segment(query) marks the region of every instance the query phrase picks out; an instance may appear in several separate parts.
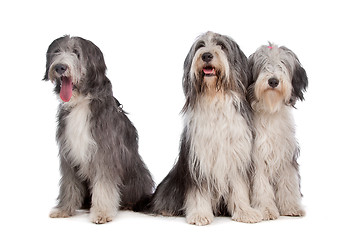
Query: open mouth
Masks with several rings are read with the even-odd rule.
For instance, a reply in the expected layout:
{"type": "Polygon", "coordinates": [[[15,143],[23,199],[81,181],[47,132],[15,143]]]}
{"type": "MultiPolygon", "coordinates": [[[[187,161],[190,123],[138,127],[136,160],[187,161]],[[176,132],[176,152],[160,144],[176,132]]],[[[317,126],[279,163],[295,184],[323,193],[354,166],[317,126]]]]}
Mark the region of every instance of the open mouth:
{"type": "Polygon", "coordinates": [[[60,93],[60,98],[65,102],[69,102],[72,96],[73,87],[72,78],[70,77],[62,76],[61,79],[61,83],[60,88],[61,86],[60,93]]]}
{"type": "Polygon", "coordinates": [[[216,71],[214,67],[212,66],[205,66],[202,70],[204,78],[205,77],[209,77],[216,76],[216,71]]]}

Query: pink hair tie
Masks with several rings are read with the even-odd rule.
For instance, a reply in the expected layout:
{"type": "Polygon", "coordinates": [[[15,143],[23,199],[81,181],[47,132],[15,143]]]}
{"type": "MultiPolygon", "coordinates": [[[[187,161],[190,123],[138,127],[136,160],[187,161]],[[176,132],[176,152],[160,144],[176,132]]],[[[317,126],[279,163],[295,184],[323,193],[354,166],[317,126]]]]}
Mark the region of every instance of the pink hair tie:
{"type": "Polygon", "coordinates": [[[274,48],[272,46],[268,46],[269,50],[270,49],[274,48]]]}

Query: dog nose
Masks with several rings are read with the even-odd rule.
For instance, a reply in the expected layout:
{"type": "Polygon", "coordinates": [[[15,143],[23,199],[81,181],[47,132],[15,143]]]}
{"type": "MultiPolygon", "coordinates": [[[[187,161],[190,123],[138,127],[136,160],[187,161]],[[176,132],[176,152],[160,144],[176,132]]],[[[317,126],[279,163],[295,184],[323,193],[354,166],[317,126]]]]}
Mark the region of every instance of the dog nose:
{"type": "Polygon", "coordinates": [[[270,78],[268,81],[269,86],[273,88],[276,88],[278,86],[279,82],[279,80],[275,78],[270,78]]]}
{"type": "Polygon", "coordinates": [[[202,59],[203,61],[208,63],[213,59],[213,55],[209,52],[207,52],[202,55],[202,59]]]}
{"type": "Polygon", "coordinates": [[[55,67],[55,71],[59,74],[61,75],[62,74],[67,70],[67,66],[62,64],[57,64],[55,67]]]}

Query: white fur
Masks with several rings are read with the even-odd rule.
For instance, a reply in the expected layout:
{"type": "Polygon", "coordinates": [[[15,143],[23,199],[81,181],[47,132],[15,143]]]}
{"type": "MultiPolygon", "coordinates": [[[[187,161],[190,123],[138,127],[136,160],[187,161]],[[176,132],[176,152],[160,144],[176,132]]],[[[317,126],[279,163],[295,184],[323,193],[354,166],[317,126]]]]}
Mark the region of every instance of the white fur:
{"type": "Polygon", "coordinates": [[[301,206],[301,197],[298,174],[293,162],[294,157],[297,153],[297,142],[295,136],[295,126],[291,111],[291,107],[282,103],[276,112],[262,111],[255,111],[254,117],[255,137],[253,152],[253,156],[255,171],[253,182],[252,205],[262,212],[264,220],[276,219],[281,215],[301,216],[305,214],[301,206]]]}
{"type": "MultiPolygon", "coordinates": [[[[211,60],[211,65],[215,67],[216,69],[220,69],[222,70],[223,78],[227,80],[230,72],[230,68],[228,60],[226,55],[219,45],[212,41],[214,36],[214,33],[210,33],[208,38],[203,40],[205,40],[205,46],[196,51],[195,56],[193,57],[191,69],[190,73],[192,77],[196,77],[196,79],[200,79],[199,73],[199,69],[202,69],[203,65],[203,61],[201,61],[201,58],[203,54],[207,52],[211,53],[214,57],[212,61],[211,60]]],[[[197,81],[194,78],[193,81],[197,81]]]]}
{"type": "Polygon", "coordinates": [[[110,182],[103,179],[97,179],[93,187],[92,192],[92,206],[90,210],[90,220],[94,223],[100,224],[112,221],[115,216],[116,216],[119,205],[120,199],[119,191],[116,185],[110,182]]]}
{"type": "Polygon", "coordinates": [[[232,215],[234,220],[245,222],[257,222],[261,220],[260,214],[250,207],[249,196],[249,187],[247,179],[246,171],[250,164],[251,160],[250,156],[252,137],[250,130],[245,120],[240,113],[236,111],[232,97],[220,92],[214,96],[204,95],[197,103],[194,109],[185,114],[185,123],[188,129],[188,134],[187,138],[190,143],[190,160],[189,164],[193,170],[191,173],[199,186],[202,186],[202,191],[192,189],[187,195],[185,206],[188,223],[202,225],[211,223],[213,216],[212,211],[215,211],[222,196],[228,204],[229,211],[232,215]],[[200,175],[196,176],[197,171],[200,175]]]}
{"type": "Polygon", "coordinates": [[[65,143],[61,150],[66,153],[70,154],[70,155],[74,162],[71,163],[71,164],[80,166],[80,173],[86,176],[87,168],[88,164],[91,159],[92,155],[96,152],[97,146],[95,141],[91,133],[91,128],[90,124],[91,112],[89,108],[90,96],[85,97],[81,95],[74,95],[68,103],[63,103],[63,108],[71,110],[65,121],[66,121],[66,126],[64,135],[65,143]]]}
{"type": "Polygon", "coordinates": [[[211,196],[209,191],[204,191],[200,192],[199,190],[194,188],[195,189],[191,189],[187,194],[187,197],[185,202],[186,210],[186,221],[190,224],[201,226],[210,224],[213,221],[214,217],[212,206],[212,201],[211,196]]]}
{"type": "Polygon", "coordinates": [[[279,111],[282,106],[290,100],[292,88],[290,79],[288,76],[281,74],[273,74],[269,73],[263,74],[263,73],[259,75],[258,81],[255,84],[255,95],[258,100],[259,98],[259,104],[253,105],[252,106],[255,110],[262,111],[271,112],[275,112],[279,111]],[[271,88],[268,84],[268,79],[275,76],[279,81],[279,85],[275,89],[271,88]]]}
{"type": "Polygon", "coordinates": [[[295,125],[291,111],[293,107],[289,104],[293,88],[292,83],[293,73],[298,60],[293,53],[285,48],[270,44],[270,46],[262,46],[249,58],[254,64],[254,69],[259,72],[255,83],[254,92],[255,99],[250,103],[254,111],[254,121],[255,137],[253,150],[254,172],[252,188],[251,201],[252,205],[261,211],[264,220],[277,219],[280,215],[303,216],[305,213],[301,206],[300,180],[299,178],[296,160],[298,152],[298,145],[295,136],[295,125]],[[274,88],[269,85],[268,81],[271,77],[279,80],[279,84],[274,88]]]}
{"type": "Polygon", "coordinates": [[[271,50],[266,50],[260,49],[265,52],[256,52],[253,56],[257,60],[256,64],[261,64],[261,69],[258,77],[256,80],[254,92],[256,98],[259,102],[253,102],[252,106],[256,111],[277,112],[281,108],[284,103],[287,104],[290,100],[292,89],[291,80],[295,66],[295,60],[292,55],[280,48],[275,45],[272,45],[271,50]],[[279,80],[279,85],[275,88],[273,88],[268,85],[268,80],[271,78],[275,78],[279,80]]]}
{"type": "Polygon", "coordinates": [[[219,94],[214,98],[209,98],[205,96],[199,101],[195,107],[194,111],[189,111],[185,116],[185,123],[188,127],[188,138],[191,142],[190,154],[191,158],[190,166],[194,169],[199,168],[200,174],[199,181],[206,179],[210,185],[214,187],[219,193],[228,194],[228,181],[232,178],[240,173],[246,175],[246,168],[250,163],[251,139],[251,133],[244,118],[236,111],[231,96],[219,94]]]}
{"type": "Polygon", "coordinates": [[[262,154],[262,159],[268,167],[269,174],[272,178],[277,177],[275,173],[281,170],[282,165],[285,161],[292,162],[297,146],[295,135],[294,121],[291,112],[292,110],[290,106],[282,105],[282,110],[275,114],[260,112],[256,112],[254,118],[254,123],[256,134],[254,145],[254,148],[257,149],[256,153],[262,154]]]}

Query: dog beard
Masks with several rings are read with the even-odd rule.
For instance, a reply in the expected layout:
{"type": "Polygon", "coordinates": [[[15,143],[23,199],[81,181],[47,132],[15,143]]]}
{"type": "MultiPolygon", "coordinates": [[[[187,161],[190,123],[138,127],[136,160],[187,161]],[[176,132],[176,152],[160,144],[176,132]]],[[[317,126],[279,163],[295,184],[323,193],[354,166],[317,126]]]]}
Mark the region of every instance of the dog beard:
{"type": "Polygon", "coordinates": [[[283,103],[282,98],[283,100],[283,98],[280,92],[275,90],[268,90],[263,93],[263,102],[264,106],[268,111],[272,113],[278,111],[281,106],[283,103]]]}

